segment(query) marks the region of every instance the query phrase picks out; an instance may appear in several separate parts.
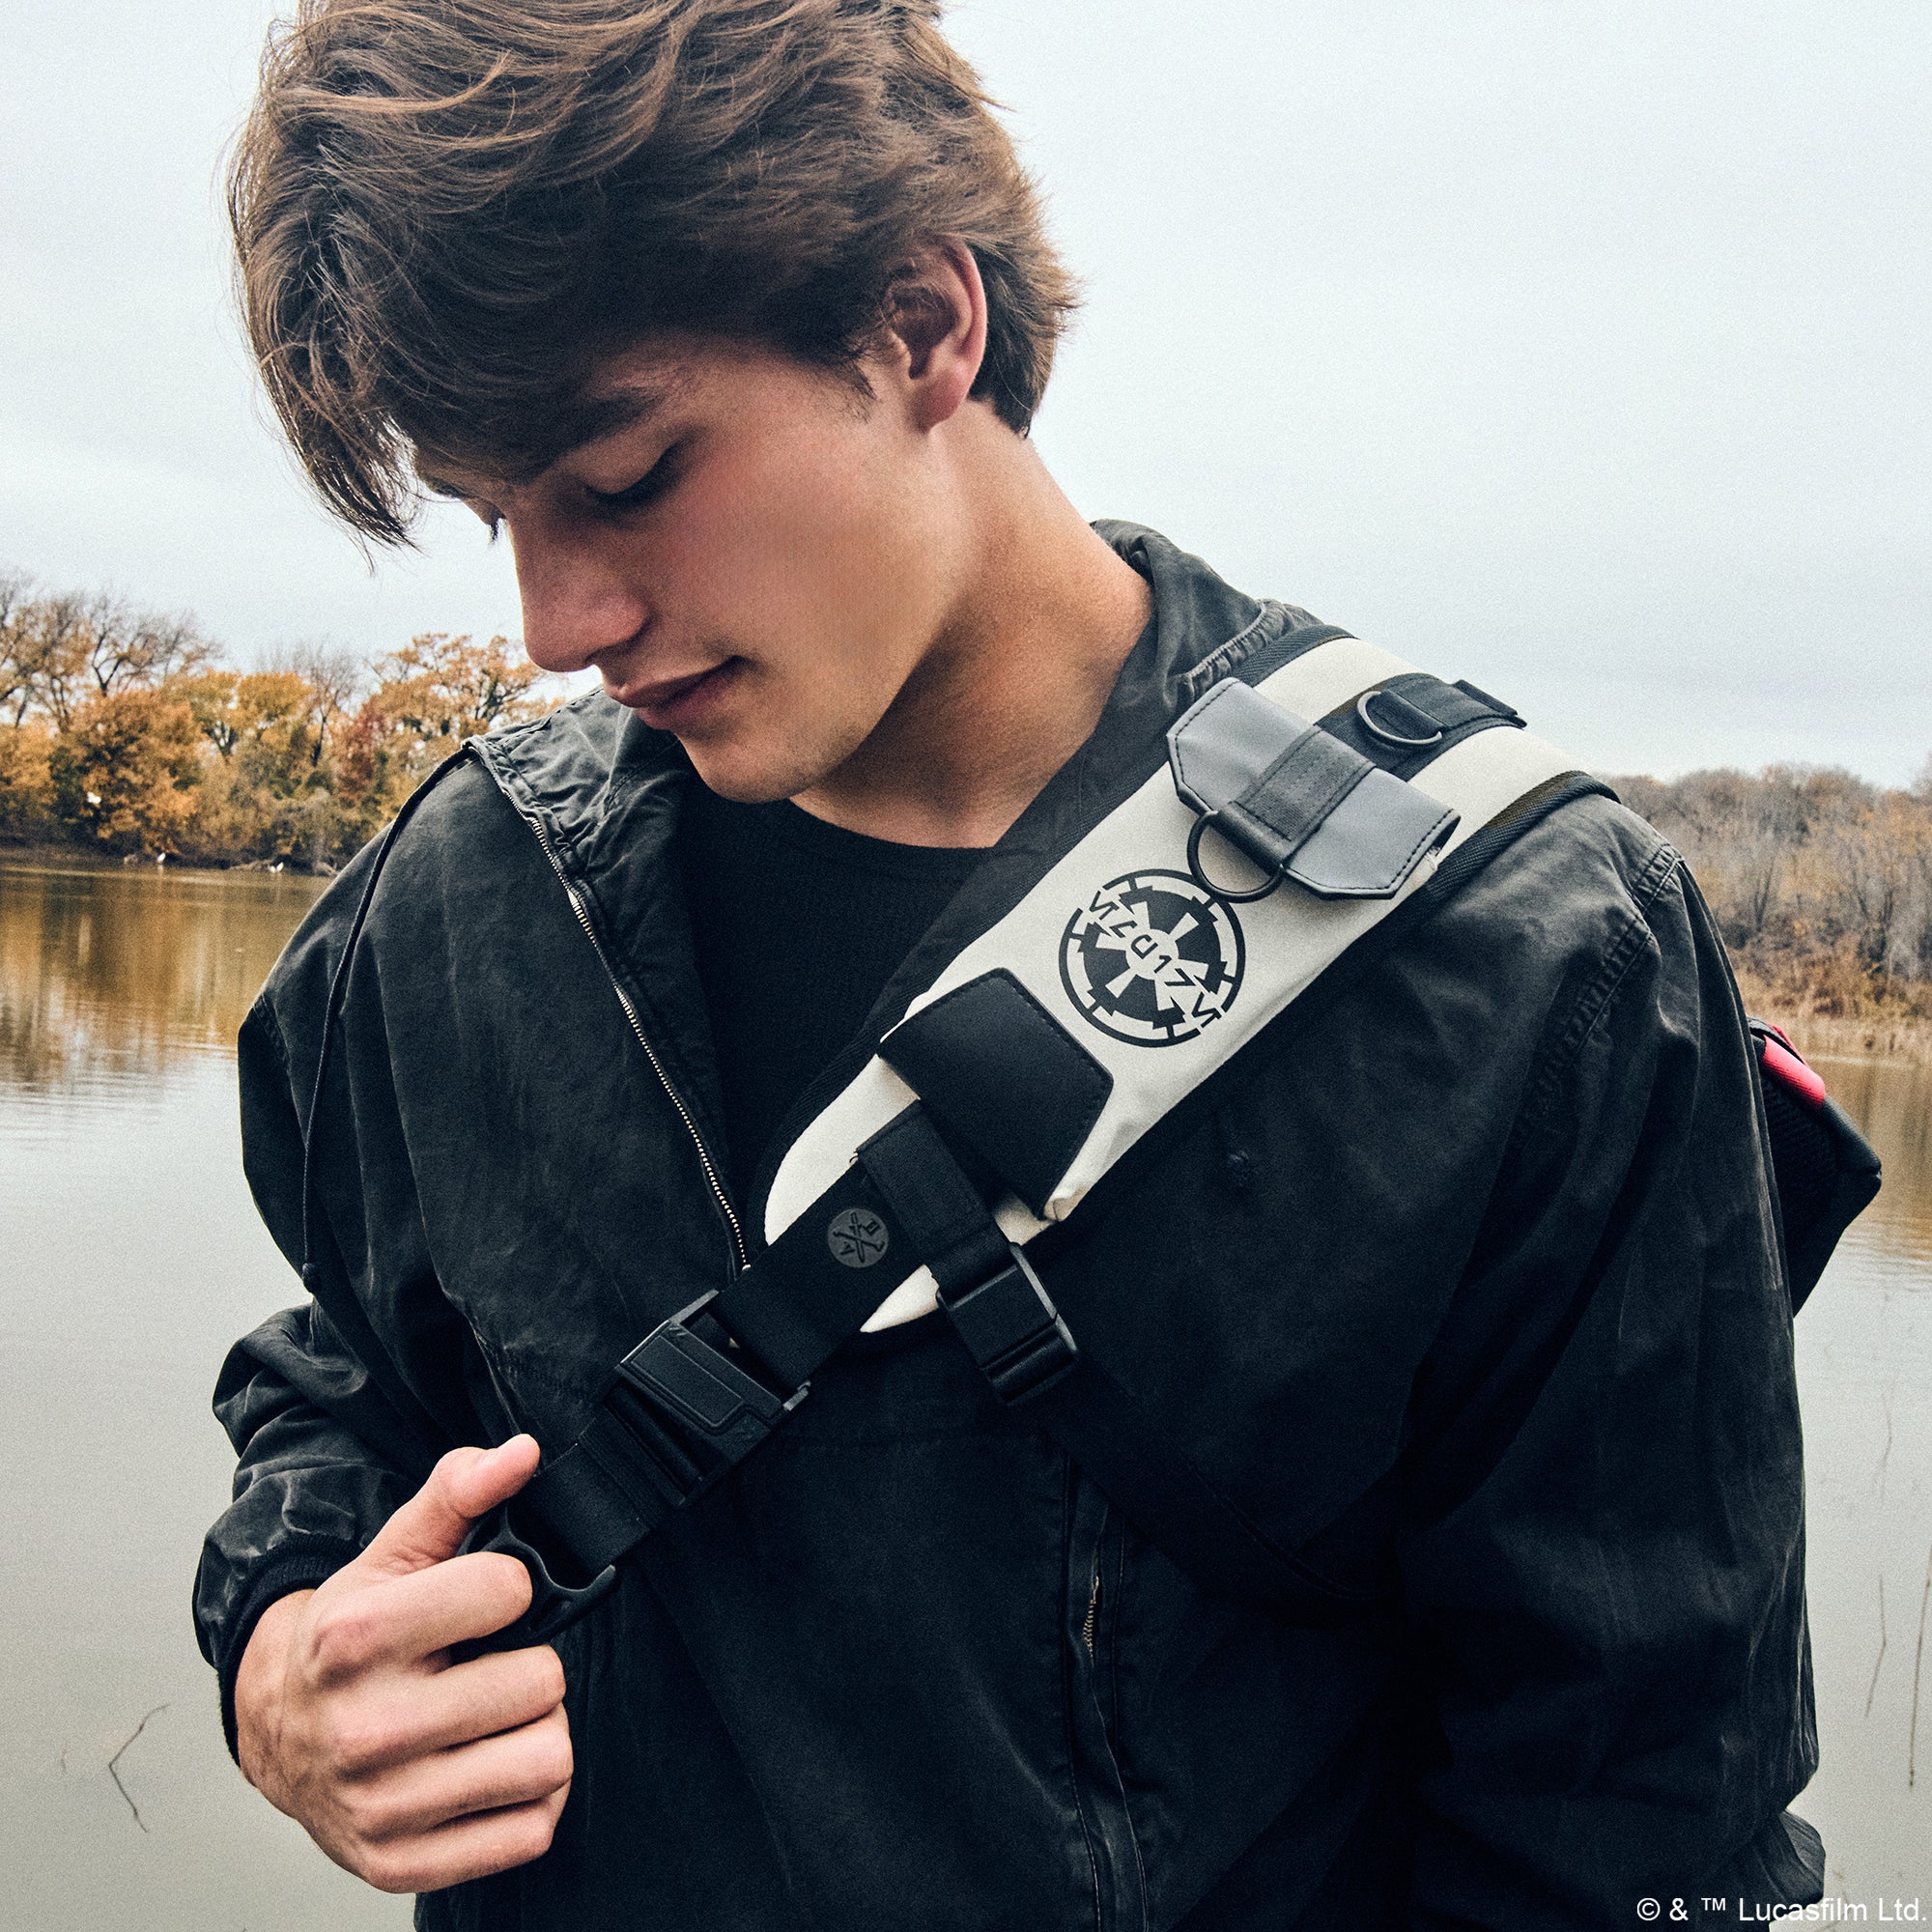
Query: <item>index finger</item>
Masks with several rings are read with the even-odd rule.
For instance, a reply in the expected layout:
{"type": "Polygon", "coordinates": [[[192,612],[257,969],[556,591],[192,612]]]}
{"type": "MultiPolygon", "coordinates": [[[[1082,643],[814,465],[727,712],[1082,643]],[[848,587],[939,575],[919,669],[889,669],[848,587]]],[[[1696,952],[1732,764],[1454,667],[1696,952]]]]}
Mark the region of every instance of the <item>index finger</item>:
{"type": "Polygon", "coordinates": [[[388,1636],[384,1647],[391,1661],[414,1663],[459,1644],[489,1636],[515,1621],[528,1608],[534,1591],[529,1572],[519,1559],[498,1551],[475,1551],[373,1584],[370,1591],[381,1598],[380,1615],[388,1636]]]}

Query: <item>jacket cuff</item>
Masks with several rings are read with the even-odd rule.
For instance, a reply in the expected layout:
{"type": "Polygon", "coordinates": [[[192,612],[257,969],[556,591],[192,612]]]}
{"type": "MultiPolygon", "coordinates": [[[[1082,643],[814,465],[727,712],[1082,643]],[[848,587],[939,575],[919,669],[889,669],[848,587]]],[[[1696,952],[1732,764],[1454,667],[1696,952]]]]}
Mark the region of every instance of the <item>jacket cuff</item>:
{"type": "Polygon", "coordinates": [[[229,1753],[240,1766],[235,1693],[239,1668],[257,1622],[271,1604],[294,1592],[316,1587],[360,1552],[354,1543],[305,1537],[271,1557],[256,1572],[235,1616],[229,1619],[217,1665],[222,1727],[229,1753]]]}
{"type": "Polygon", "coordinates": [[[1719,1897],[1737,1899],[1740,1912],[1746,1907],[1803,1907],[1820,1902],[1824,1894],[1827,1854],[1817,1831],[1796,1813],[1785,1811],[1770,1820],[1708,1888],[1719,1897]]]}

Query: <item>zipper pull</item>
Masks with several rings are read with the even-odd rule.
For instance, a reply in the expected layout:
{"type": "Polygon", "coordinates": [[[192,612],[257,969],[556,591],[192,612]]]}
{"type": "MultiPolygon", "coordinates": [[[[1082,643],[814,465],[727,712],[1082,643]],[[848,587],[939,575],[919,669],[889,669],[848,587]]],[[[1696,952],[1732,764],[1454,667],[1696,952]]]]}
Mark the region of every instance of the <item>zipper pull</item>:
{"type": "Polygon", "coordinates": [[[1090,1599],[1082,1633],[1084,1643],[1091,1659],[1094,1654],[1096,1623],[1101,1585],[1100,1573],[1096,1570],[1094,1576],[1090,1599]]]}

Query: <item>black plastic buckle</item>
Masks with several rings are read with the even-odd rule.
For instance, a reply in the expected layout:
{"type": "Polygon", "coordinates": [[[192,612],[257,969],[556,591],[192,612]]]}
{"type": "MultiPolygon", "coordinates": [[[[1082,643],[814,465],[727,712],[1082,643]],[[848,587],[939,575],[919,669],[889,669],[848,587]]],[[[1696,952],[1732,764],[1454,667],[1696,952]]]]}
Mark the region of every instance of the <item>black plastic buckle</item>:
{"type": "Polygon", "coordinates": [[[1010,1264],[983,1282],[952,1296],[941,1294],[939,1300],[975,1360],[1002,1399],[1010,1406],[1024,1402],[1060,1380],[1077,1363],[1078,1347],[1021,1250],[1009,1243],[1010,1264]]]}
{"type": "Polygon", "coordinates": [[[703,1339],[688,1325],[718,1297],[714,1290],[658,1326],[618,1363],[604,1405],[617,1414],[645,1457],[669,1507],[680,1508],[701,1495],[769,1436],[810,1392],[809,1381],[786,1397],[773,1391],[728,1354],[703,1339]]]}
{"type": "Polygon", "coordinates": [[[526,1611],[507,1626],[484,1637],[454,1646],[453,1657],[459,1662],[480,1655],[545,1644],[582,1618],[608,1596],[618,1580],[615,1566],[607,1566],[586,1583],[576,1587],[559,1579],[537,1548],[517,1530],[511,1518],[514,1497],[476,1520],[458,1552],[490,1551],[511,1555],[523,1562],[531,1577],[532,1600],[526,1611]]]}

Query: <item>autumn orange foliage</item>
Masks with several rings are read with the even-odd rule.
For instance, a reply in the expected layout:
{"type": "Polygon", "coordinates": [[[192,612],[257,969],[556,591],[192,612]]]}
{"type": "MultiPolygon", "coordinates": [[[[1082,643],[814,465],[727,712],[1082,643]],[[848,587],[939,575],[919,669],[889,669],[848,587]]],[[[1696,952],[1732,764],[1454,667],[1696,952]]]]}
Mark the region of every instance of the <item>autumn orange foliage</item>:
{"type": "Polygon", "coordinates": [[[437,763],[470,735],[539,715],[549,702],[542,674],[509,639],[426,634],[369,663],[321,647],[296,648],[252,671],[235,670],[190,617],[158,615],[107,596],[37,594],[20,575],[0,573],[0,838],[65,840],[106,853],[162,855],[214,864],[263,863],[331,868],[374,833],[437,763]]]}

